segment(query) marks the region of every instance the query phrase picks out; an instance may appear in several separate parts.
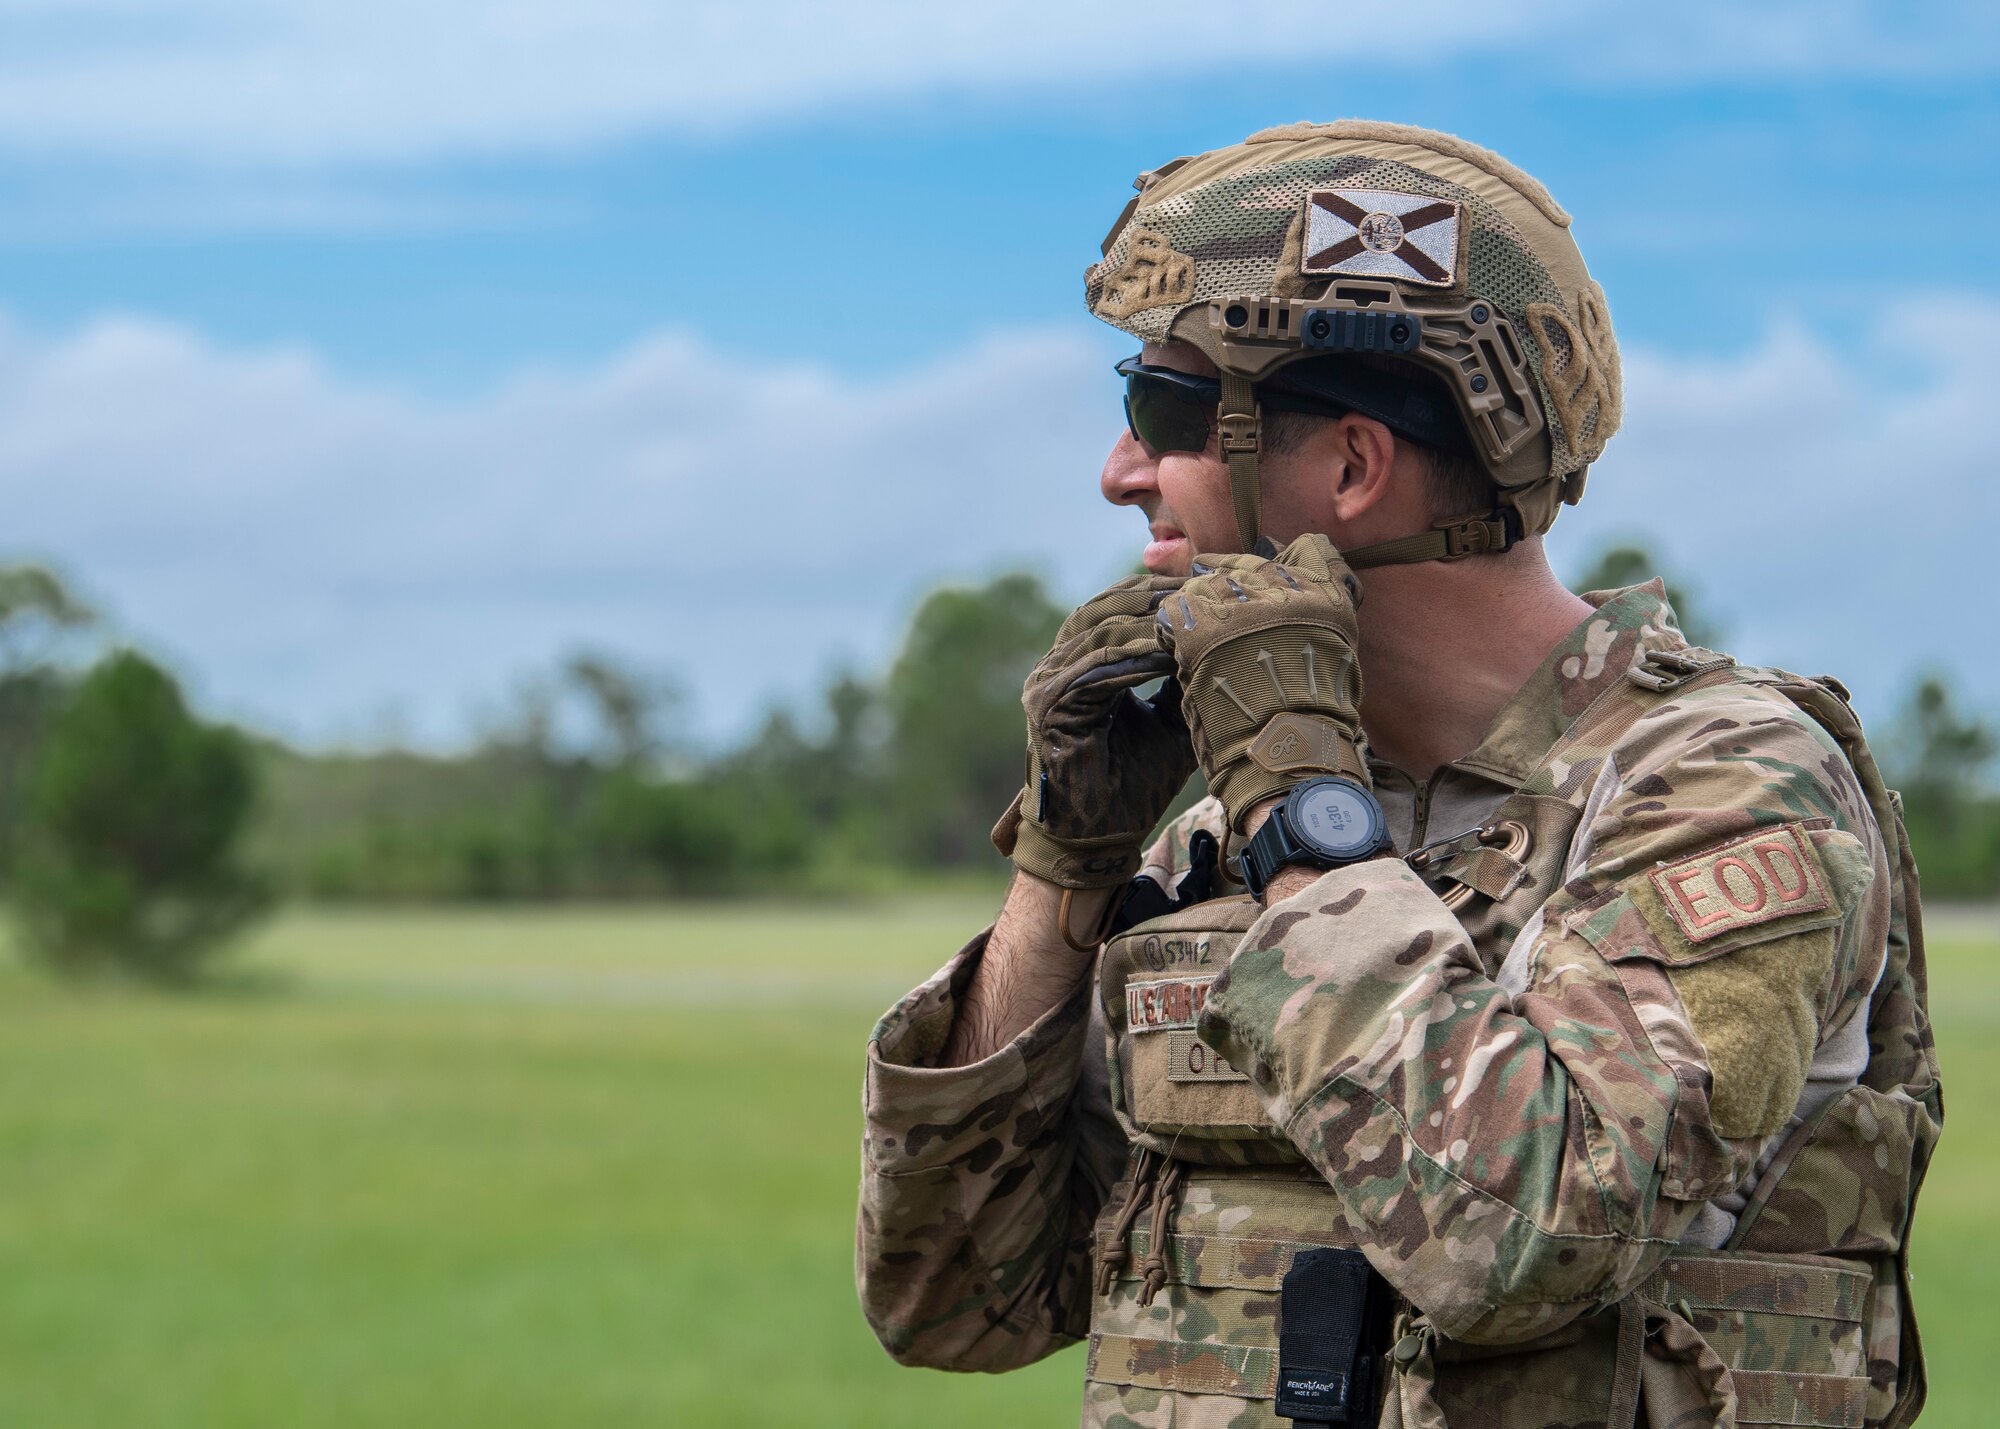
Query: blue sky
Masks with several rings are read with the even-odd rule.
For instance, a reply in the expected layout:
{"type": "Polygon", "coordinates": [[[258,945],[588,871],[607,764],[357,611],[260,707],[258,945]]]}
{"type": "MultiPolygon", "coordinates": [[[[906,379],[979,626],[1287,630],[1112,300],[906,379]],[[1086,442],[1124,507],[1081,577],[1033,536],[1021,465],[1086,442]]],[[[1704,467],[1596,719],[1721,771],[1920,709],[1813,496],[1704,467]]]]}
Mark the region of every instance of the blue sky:
{"type": "Polygon", "coordinates": [[[1108,363],[1127,343],[1080,312],[1080,275],[1136,171],[1288,119],[1359,114],[1438,126],[1496,148],[1541,177],[1568,207],[1629,354],[1632,420],[1551,542],[1560,565],[1616,534],[1644,531],[1731,619],[1745,655],[1846,672],[1875,709],[1918,666],[1952,664],[1987,707],[2000,706],[1975,570],[1939,553],[1994,518],[1990,331],[2000,311],[2000,26],[1970,5],[1680,6],[1665,20],[1620,6],[1404,4],[1370,36],[1331,33],[1324,6],[1021,6],[987,17],[919,7],[369,4],[0,0],[0,496],[17,517],[12,551],[63,563],[133,637],[171,653],[209,705],[309,740],[458,739],[489,716],[514,679],[568,646],[592,643],[683,674],[717,737],[846,660],[875,662],[929,582],[1036,563],[1077,599],[1122,570],[1138,523],[1096,507],[1094,472],[1119,419],[1108,363]]]}

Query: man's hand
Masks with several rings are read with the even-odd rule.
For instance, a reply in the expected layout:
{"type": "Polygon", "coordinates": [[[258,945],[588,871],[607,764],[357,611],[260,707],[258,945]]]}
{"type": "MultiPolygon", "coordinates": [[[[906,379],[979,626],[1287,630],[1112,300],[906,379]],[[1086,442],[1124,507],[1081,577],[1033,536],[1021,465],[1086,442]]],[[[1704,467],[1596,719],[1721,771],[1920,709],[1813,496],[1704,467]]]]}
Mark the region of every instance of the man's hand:
{"type": "Polygon", "coordinates": [[[1360,750],[1357,585],[1340,555],[1322,535],[1301,536],[1273,560],[1244,554],[1205,558],[1208,567],[1160,605],[1158,623],[1174,654],[1187,718],[1201,765],[1237,833],[1246,833],[1255,806],[1315,773],[1336,773],[1370,784],[1360,750]]]}
{"type": "Polygon", "coordinates": [[[1161,645],[1155,611],[1182,583],[1172,577],[1137,575],[1119,582],[1079,608],[1062,624],[1051,652],[1031,671],[1022,693],[1028,728],[1026,786],[994,830],[994,843],[1024,871],[1067,889],[1110,888],[1126,883],[1139,869],[1144,840],[1195,769],[1194,756],[1172,681],[1151,702],[1137,697],[1135,688],[1174,673],[1174,659],[1161,645]]]}

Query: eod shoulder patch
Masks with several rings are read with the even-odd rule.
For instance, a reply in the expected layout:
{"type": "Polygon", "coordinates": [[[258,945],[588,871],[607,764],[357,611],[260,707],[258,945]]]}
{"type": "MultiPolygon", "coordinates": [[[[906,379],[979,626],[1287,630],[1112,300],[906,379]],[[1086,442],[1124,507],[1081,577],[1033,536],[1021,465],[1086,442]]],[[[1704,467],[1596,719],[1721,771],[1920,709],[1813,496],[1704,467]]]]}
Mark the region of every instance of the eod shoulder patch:
{"type": "Polygon", "coordinates": [[[1665,910],[1690,943],[1703,944],[1725,934],[1795,915],[1823,912],[1832,905],[1823,868],[1802,824],[1788,823],[1651,870],[1649,878],[1665,910]]]}

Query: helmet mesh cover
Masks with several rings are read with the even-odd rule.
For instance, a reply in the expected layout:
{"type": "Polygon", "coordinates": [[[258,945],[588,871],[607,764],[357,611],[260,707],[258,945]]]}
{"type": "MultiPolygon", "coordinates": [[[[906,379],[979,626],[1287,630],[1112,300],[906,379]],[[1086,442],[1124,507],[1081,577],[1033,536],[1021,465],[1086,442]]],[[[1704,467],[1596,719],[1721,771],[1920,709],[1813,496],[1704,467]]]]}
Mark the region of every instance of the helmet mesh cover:
{"type": "MultiPolygon", "coordinates": [[[[1463,203],[1469,235],[1459,281],[1464,294],[1492,302],[1518,334],[1550,428],[1552,478],[1575,472],[1597,456],[1616,421],[1616,360],[1606,319],[1600,340],[1609,357],[1610,388],[1585,384],[1590,364],[1575,362],[1580,318],[1520,230],[1483,195],[1396,160],[1365,155],[1321,154],[1253,163],[1148,202],[1144,195],[1106,253],[1086,274],[1086,300],[1095,315],[1144,341],[1165,341],[1181,312],[1215,298],[1251,295],[1320,297],[1335,280],[1301,273],[1299,254],[1307,194],[1329,187],[1382,189],[1463,203]],[[1141,260],[1155,266],[1167,247],[1192,263],[1135,300],[1132,279],[1141,260]]],[[[1581,344],[1598,353],[1589,333],[1581,344]]],[[[1170,179],[1154,187],[1175,189],[1170,179]]]]}

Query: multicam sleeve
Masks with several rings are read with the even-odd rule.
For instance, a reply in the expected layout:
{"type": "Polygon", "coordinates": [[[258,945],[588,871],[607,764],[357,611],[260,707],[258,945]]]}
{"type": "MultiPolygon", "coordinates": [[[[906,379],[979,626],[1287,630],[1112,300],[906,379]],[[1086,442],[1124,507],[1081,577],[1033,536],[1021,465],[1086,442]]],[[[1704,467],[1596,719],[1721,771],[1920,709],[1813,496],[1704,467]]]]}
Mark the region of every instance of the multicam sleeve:
{"type": "Polygon", "coordinates": [[[1629,1293],[1671,1249],[1704,1203],[1737,1187],[1798,1100],[1819,1034],[1865,1007],[1869,943],[1882,935],[1886,895],[1879,839],[1838,750],[1805,721],[1753,696],[1684,700],[1641,721],[1599,777],[1611,781],[1576,846],[1570,876],[1491,978],[1445,905],[1402,863],[1382,860],[1331,872],[1259,919],[1211,996],[1200,1034],[1251,1074],[1271,1114],[1334,1188],[1377,1268],[1449,1337],[1498,1344],[1529,1339],[1629,1293]]]}
{"type": "Polygon", "coordinates": [[[1087,1042],[1103,1025],[1091,1017],[1088,984],[984,1062],[949,1068],[935,1066],[986,940],[983,933],[881,1019],[870,1041],[865,1082],[863,1172],[857,1234],[857,1283],[867,1321],[890,1354],[902,1363],[957,1370],[999,1371],[1024,1365],[1082,1337],[1087,1328],[1090,1232],[1124,1148],[1114,1125],[1079,1088],[1087,1042]]]}
{"type": "Polygon", "coordinates": [[[1227,816],[1220,801],[1211,795],[1205,796],[1166,824],[1144,855],[1140,872],[1159,886],[1163,892],[1173,893],[1181,877],[1189,870],[1190,844],[1195,833],[1204,831],[1220,845],[1228,840],[1227,816]]]}

